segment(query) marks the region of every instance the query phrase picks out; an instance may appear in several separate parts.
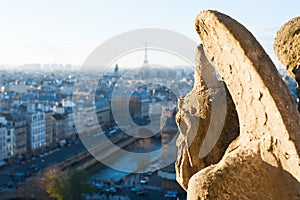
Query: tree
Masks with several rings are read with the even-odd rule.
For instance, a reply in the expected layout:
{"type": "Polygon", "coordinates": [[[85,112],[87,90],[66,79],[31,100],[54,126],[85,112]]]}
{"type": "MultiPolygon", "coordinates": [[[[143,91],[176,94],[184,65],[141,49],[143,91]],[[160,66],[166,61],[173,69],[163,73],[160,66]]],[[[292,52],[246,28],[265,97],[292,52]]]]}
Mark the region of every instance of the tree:
{"type": "Polygon", "coordinates": [[[58,200],[72,200],[68,187],[69,183],[69,176],[68,171],[66,171],[62,172],[60,169],[56,168],[51,168],[45,172],[43,177],[40,179],[41,187],[52,197],[58,200]]]}
{"type": "Polygon", "coordinates": [[[86,193],[91,193],[94,191],[93,190],[90,184],[89,186],[88,180],[89,174],[87,171],[71,170],[62,171],[56,168],[51,168],[45,173],[43,178],[40,179],[41,187],[52,197],[58,200],[79,200],[84,199],[83,194],[86,193]]]}
{"type": "Polygon", "coordinates": [[[17,192],[17,196],[21,199],[38,199],[49,200],[53,200],[53,198],[49,197],[49,196],[46,191],[42,188],[41,187],[40,182],[40,178],[36,176],[32,177],[27,179],[25,184],[23,184],[19,185],[17,192]]]}
{"type": "Polygon", "coordinates": [[[82,196],[83,193],[90,193],[94,192],[93,189],[90,184],[88,184],[89,173],[86,171],[73,170],[69,173],[71,174],[69,182],[69,189],[72,199],[76,199],[77,200],[84,199],[82,196]]]}

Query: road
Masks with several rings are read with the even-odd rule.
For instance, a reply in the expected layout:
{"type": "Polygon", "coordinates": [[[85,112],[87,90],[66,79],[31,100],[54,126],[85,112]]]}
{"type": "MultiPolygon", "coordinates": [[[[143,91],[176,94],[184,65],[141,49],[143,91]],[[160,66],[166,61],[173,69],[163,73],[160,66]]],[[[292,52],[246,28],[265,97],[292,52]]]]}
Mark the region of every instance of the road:
{"type": "MultiPolygon", "coordinates": [[[[9,174],[12,170],[16,173],[25,173],[25,174],[31,170],[27,169],[32,165],[34,165],[41,169],[63,161],[75,155],[87,150],[85,146],[83,144],[80,139],[73,143],[71,144],[73,145],[67,145],[63,147],[59,148],[58,148],[54,151],[49,152],[42,156],[42,157],[27,161],[25,165],[10,164],[6,167],[0,171],[0,189],[3,184],[9,185],[13,184],[14,186],[14,182],[9,176],[9,174]]],[[[101,146],[101,145],[105,140],[102,138],[107,137],[102,134],[89,138],[84,142],[87,142],[86,145],[95,146],[101,146]]],[[[117,134],[110,136],[109,139],[114,140],[118,140],[118,138],[122,138],[122,134],[117,134]]]]}
{"type": "Polygon", "coordinates": [[[144,188],[144,193],[143,195],[139,195],[135,192],[133,192],[131,191],[131,187],[126,187],[122,188],[122,191],[118,191],[118,192],[112,195],[113,194],[95,194],[88,196],[87,196],[86,200],[97,200],[101,199],[106,200],[159,200],[163,199],[164,194],[163,191],[155,190],[148,189],[144,188]]]}
{"type": "MultiPolygon", "coordinates": [[[[160,179],[156,174],[151,175],[149,181],[147,185],[140,185],[139,182],[142,177],[140,173],[135,175],[133,174],[128,176],[126,181],[123,183],[123,187],[122,191],[118,191],[113,197],[109,197],[104,194],[96,194],[92,198],[92,195],[90,199],[107,199],[115,199],[120,200],[124,199],[137,200],[141,200],[145,199],[146,200],[153,199],[158,200],[163,198],[164,192],[161,190],[160,185],[161,184],[160,179]],[[141,196],[137,195],[136,193],[131,191],[131,188],[135,186],[141,186],[145,189],[145,194],[141,196]]],[[[14,181],[8,176],[11,170],[18,172],[25,173],[29,171],[29,167],[33,164],[42,169],[43,168],[53,165],[55,163],[61,162],[73,156],[87,150],[80,140],[70,146],[66,146],[59,149],[41,157],[30,161],[24,165],[20,166],[21,165],[12,165],[7,167],[0,172],[0,189],[2,184],[10,184],[14,185],[14,181]]],[[[101,142],[98,140],[93,140],[97,143],[101,142]]],[[[142,148],[137,145],[136,148],[142,148]]]]}
{"type": "Polygon", "coordinates": [[[29,172],[29,167],[34,164],[36,166],[41,169],[42,169],[56,163],[61,162],[73,156],[78,153],[80,153],[84,151],[86,151],[86,149],[83,144],[79,141],[70,146],[66,146],[61,148],[57,148],[57,150],[47,154],[39,158],[37,158],[33,160],[27,161],[25,165],[20,165],[12,164],[0,171],[0,183],[1,185],[6,184],[12,184],[14,183],[10,177],[9,178],[9,173],[13,171],[16,173],[25,173],[29,172]]]}

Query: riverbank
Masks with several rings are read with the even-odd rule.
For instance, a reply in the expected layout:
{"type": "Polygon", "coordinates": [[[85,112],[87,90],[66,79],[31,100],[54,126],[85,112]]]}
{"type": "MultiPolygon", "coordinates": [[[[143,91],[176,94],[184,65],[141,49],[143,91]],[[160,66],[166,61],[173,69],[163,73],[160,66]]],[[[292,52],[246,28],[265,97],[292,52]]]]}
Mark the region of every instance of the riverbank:
{"type": "MultiPolygon", "coordinates": [[[[132,173],[137,172],[141,164],[146,164],[144,163],[134,162],[128,158],[124,157],[118,159],[116,159],[112,166],[107,166],[98,161],[96,164],[86,169],[90,172],[92,178],[103,181],[107,181],[111,180],[118,181],[124,178],[132,173]],[[123,172],[115,169],[119,167],[113,167],[118,165],[122,166],[126,165],[129,172],[123,172]]],[[[145,153],[158,150],[161,148],[161,142],[160,138],[156,138],[152,137],[154,138],[140,139],[134,142],[130,145],[125,147],[124,150],[137,153],[145,153]]],[[[157,151],[157,155],[156,153],[149,161],[149,163],[145,163],[150,167],[153,163],[157,162],[160,157],[160,151],[157,151]]]]}
{"type": "Polygon", "coordinates": [[[166,200],[165,199],[171,200],[169,199],[178,199],[182,200],[186,199],[186,195],[185,191],[181,189],[177,190],[176,189],[168,190],[162,188],[162,180],[157,171],[152,173],[145,173],[143,174],[139,173],[135,173],[129,174],[123,178],[123,182],[94,182],[94,185],[97,185],[98,189],[98,192],[87,196],[86,199],[91,200],[98,199],[109,200],[113,199],[140,200],[144,199],[147,200],[151,199],[155,200],[160,199],[166,200]],[[171,193],[174,198],[168,198],[172,195],[170,195],[171,193]]]}

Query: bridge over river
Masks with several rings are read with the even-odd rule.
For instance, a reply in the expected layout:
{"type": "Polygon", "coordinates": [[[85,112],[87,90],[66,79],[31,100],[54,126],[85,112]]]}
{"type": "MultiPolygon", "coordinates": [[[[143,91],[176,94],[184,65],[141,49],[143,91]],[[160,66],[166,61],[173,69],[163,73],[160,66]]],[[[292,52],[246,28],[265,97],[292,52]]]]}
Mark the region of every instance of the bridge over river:
{"type": "MultiPolygon", "coordinates": [[[[138,140],[142,138],[147,138],[152,136],[155,134],[151,130],[157,129],[157,125],[155,124],[151,126],[132,128],[128,127],[119,132],[117,136],[109,138],[104,134],[102,133],[95,134],[86,138],[81,138],[85,147],[89,150],[88,151],[84,151],[77,154],[57,164],[57,168],[58,167],[64,170],[70,167],[74,167],[80,170],[88,168],[93,165],[100,161],[111,158],[115,159],[123,153],[125,153],[119,149],[123,149],[138,140]],[[132,135],[124,134],[126,133],[130,133],[132,135]],[[135,137],[131,135],[139,136],[135,137]]],[[[157,137],[159,136],[159,133],[154,136],[157,137]]]]}

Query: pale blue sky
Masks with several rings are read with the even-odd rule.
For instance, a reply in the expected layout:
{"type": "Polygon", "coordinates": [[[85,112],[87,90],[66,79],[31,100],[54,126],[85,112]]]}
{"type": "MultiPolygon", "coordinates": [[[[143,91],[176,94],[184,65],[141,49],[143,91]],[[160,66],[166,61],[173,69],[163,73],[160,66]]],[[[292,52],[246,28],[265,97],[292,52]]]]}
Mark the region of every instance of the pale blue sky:
{"type": "Polygon", "coordinates": [[[48,63],[61,63],[82,64],[90,53],[103,42],[113,36],[123,32],[141,28],[163,28],[175,31],[184,34],[199,43],[199,39],[194,30],[194,20],[198,12],[204,9],[212,9],[221,11],[236,19],[247,27],[257,38],[272,57],[272,45],[276,32],[284,22],[292,18],[300,15],[300,0],[294,0],[282,1],[260,0],[242,1],[240,2],[232,0],[215,1],[211,0],[154,0],[150,1],[136,0],[112,0],[108,1],[100,0],[53,0],[49,1],[43,0],[0,0],[0,64],[48,63]]]}

